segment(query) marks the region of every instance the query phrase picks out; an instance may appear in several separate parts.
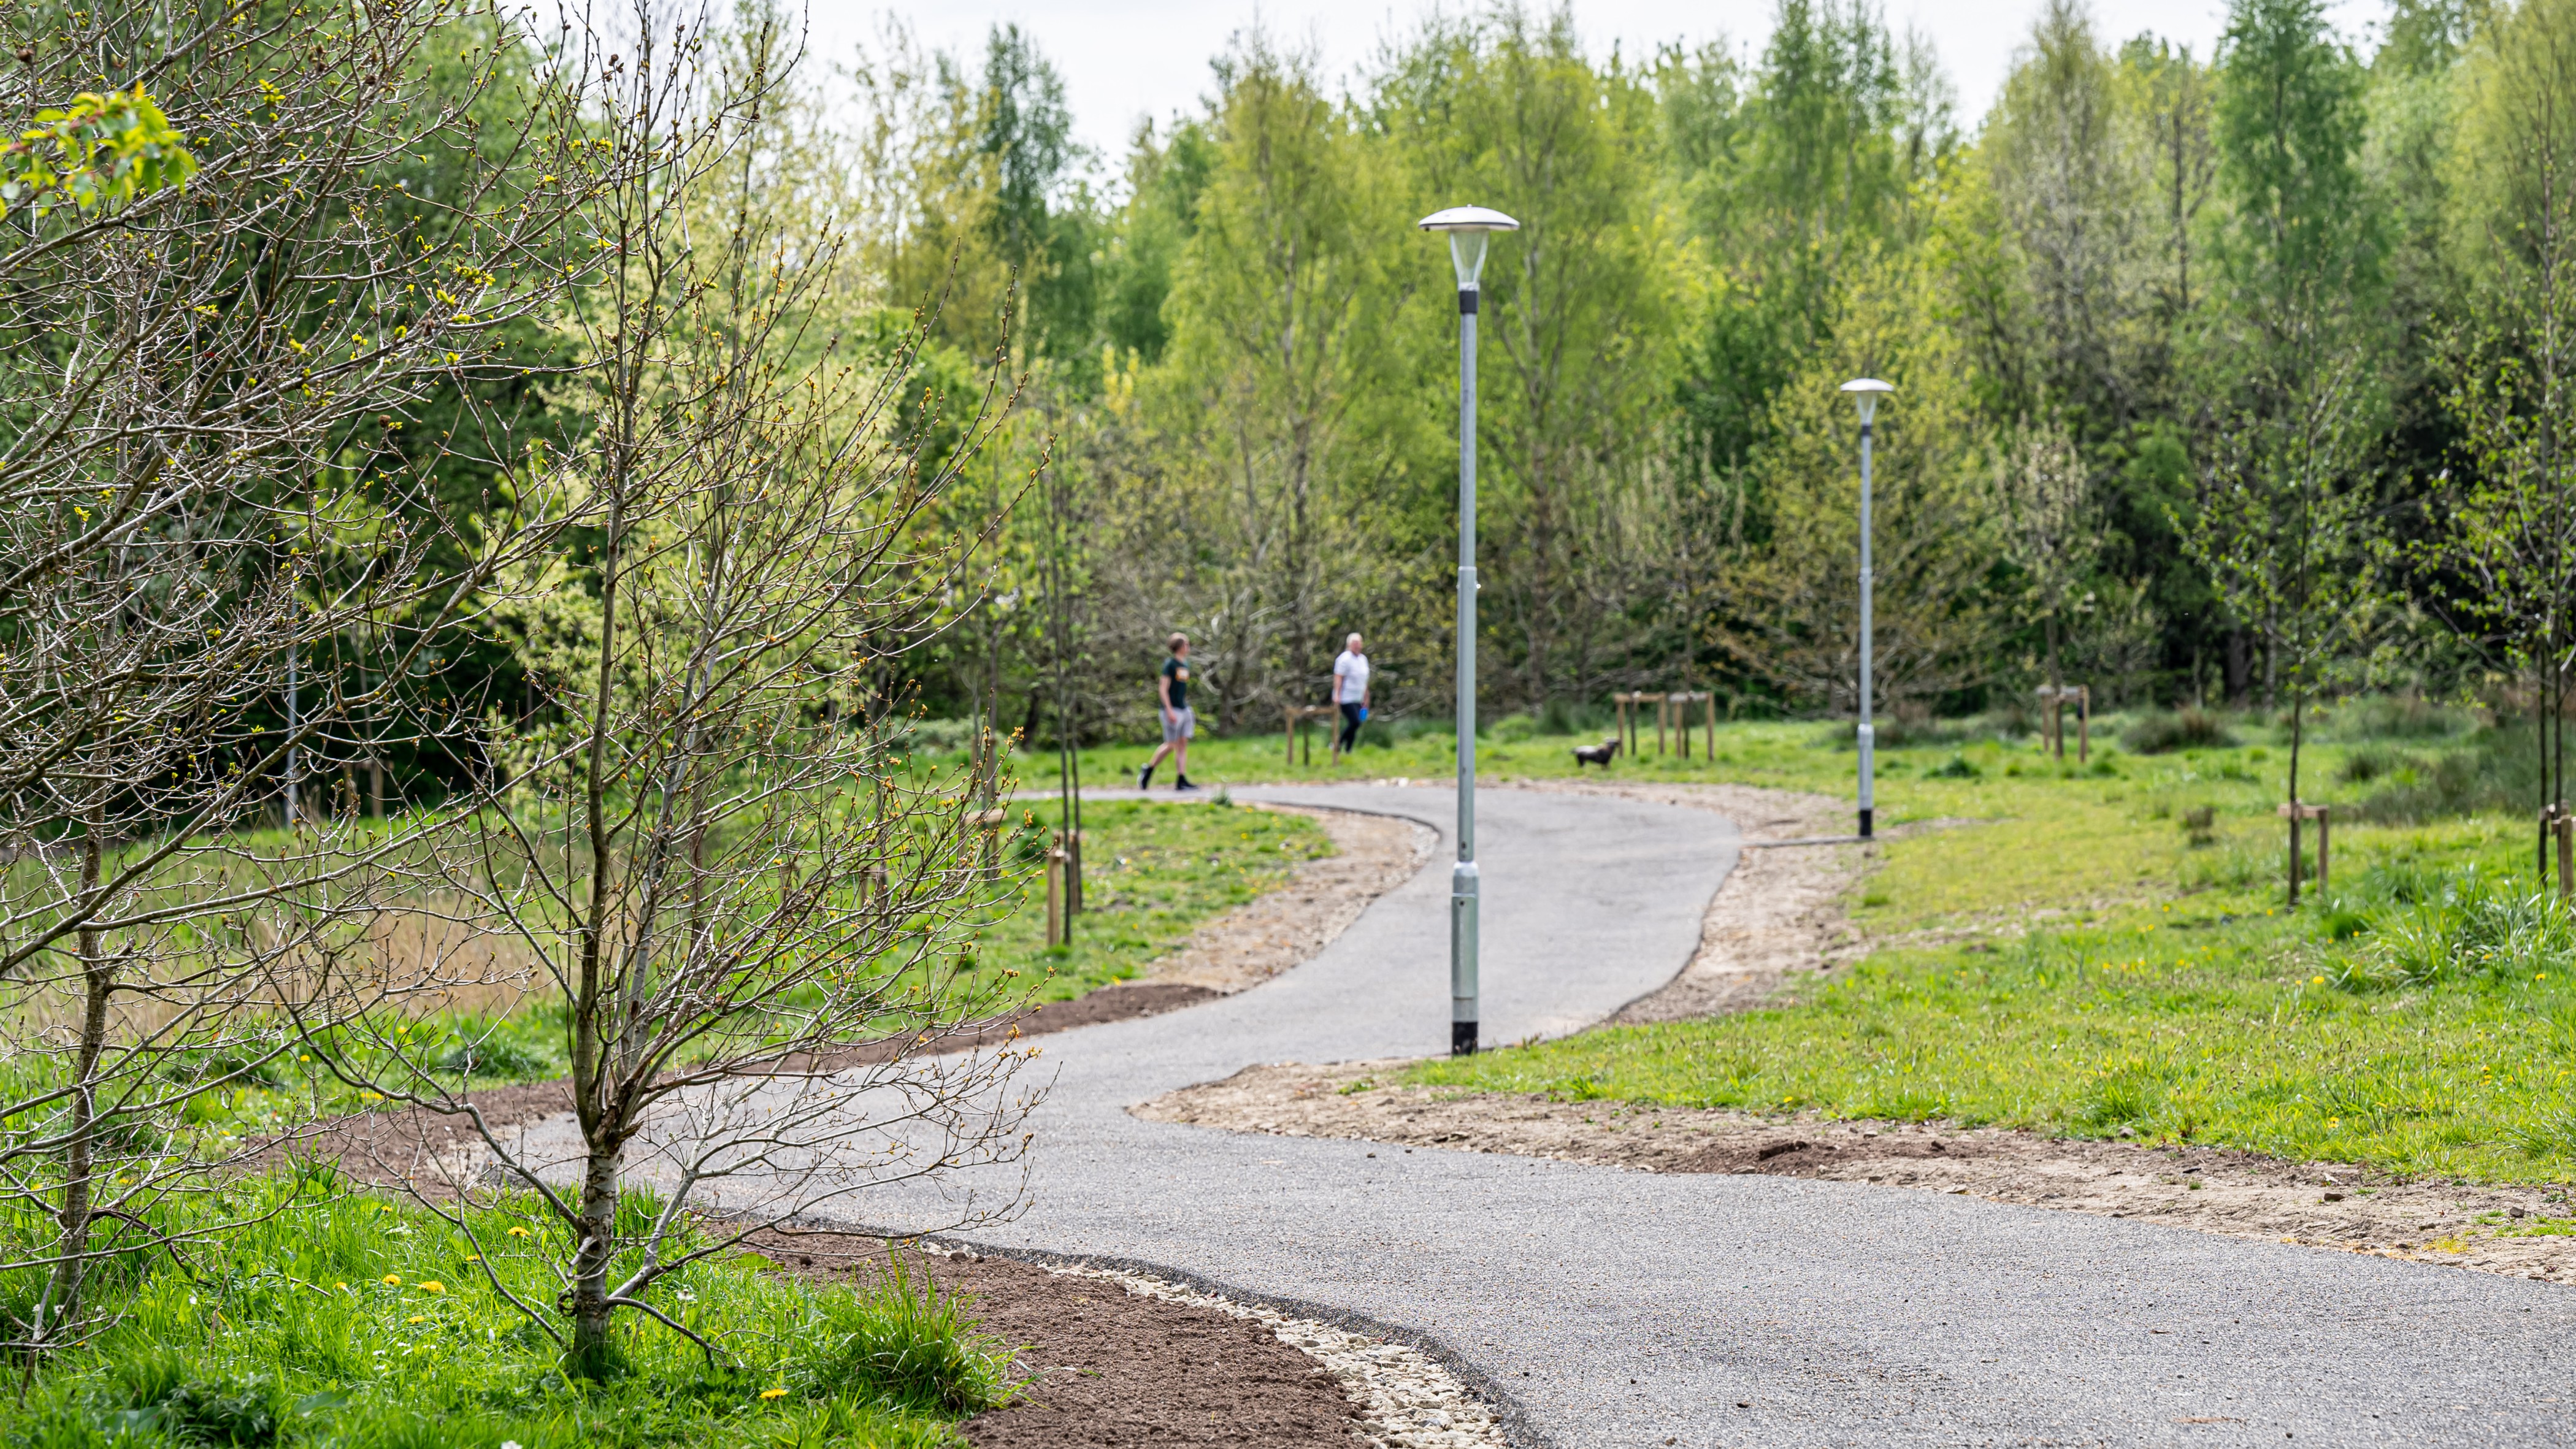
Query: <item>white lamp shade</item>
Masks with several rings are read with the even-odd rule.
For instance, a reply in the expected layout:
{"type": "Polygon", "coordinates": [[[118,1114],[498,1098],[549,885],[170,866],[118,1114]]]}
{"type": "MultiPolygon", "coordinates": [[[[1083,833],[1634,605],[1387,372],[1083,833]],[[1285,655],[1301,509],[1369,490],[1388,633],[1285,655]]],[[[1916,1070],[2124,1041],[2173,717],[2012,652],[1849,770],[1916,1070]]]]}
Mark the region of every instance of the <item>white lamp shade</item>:
{"type": "Polygon", "coordinates": [[[1842,384],[1838,391],[1852,395],[1857,406],[1861,423],[1865,428],[1872,422],[1875,407],[1881,395],[1893,393],[1896,389],[1892,384],[1873,378],[1858,378],[1842,384]]]}
{"type": "Polygon", "coordinates": [[[1423,218],[1418,224],[1424,231],[1469,232],[1516,231],[1520,225],[1516,219],[1491,208],[1466,206],[1445,209],[1423,218]]]}
{"type": "Polygon", "coordinates": [[[1422,219],[1418,224],[1424,231],[1445,232],[1449,237],[1457,283],[1462,292],[1477,288],[1489,235],[1494,232],[1518,230],[1519,224],[1516,219],[1490,208],[1469,206],[1445,209],[1422,219]]]}

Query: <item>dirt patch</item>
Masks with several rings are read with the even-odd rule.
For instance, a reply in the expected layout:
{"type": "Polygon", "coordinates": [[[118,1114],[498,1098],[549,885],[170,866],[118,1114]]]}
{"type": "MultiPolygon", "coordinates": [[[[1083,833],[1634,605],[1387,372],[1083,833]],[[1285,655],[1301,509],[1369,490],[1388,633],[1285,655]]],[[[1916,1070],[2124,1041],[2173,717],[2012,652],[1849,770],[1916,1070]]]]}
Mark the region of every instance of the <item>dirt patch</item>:
{"type": "Polygon", "coordinates": [[[1315,820],[1337,847],[1336,855],[1301,863],[1288,883],[1203,925],[1184,945],[1144,968],[1144,983],[1197,986],[1212,994],[1230,994],[1247,988],[1310,959],[1346,929],[1374,899],[1415,875],[1438,842],[1438,832],[1407,819],[1345,811],[1262,804],[1242,806],[1302,815],[1315,820]]]}
{"type": "Polygon", "coordinates": [[[1558,1102],[1542,1096],[1452,1093],[1400,1083],[1407,1061],[1315,1065],[1252,1067],[1224,1081],[1183,1089],[1133,1109],[1147,1119],[1278,1135],[1357,1138],[1405,1146],[1516,1154],[1671,1173],[1752,1173],[1877,1183],[2113,1217],[2134,1218],[2215,1234],[2369,1253],[2552,1281],[2576,1281],[2576,1210],[2561,1187],[2502,1187],[2407,1181],[2349,1164],[2297,1163],[2231,1150],[2047,1137],[2018,1131],[1655,1107],[1609,1102],[1558,1102]]]}
{"type": "MultiPolygon", "coordinates": [[[[981,1449],[1149,1449],[1155,1446],[1220,1445],[1262,1449],[1351,1449],[1363,1442],[1354,1406],[1330,1371],[1253,1320],[1137,1294],[1100,1278],[1051,1273],[1041,1266],[994,1256],[906,1253],[907,1272],[925,1273],[944,1291],[968,1294],[984,1331],[1016,1350],[1016,1371],[1033,1381],[1022,1403],[976,1416],[961,1427],[968,1442],[981,1449]]],[[[788,1271],[828,1281],[874,1282],[886,1271],[887,1245],[876,1239],[838,1233],[757,1234],[749,1243],[788,1271]]]]}
{"type": "MultiPolygon", "coordinates": [[[[354,1181],[377,1186],[406,1185],[433,1196],[451,1197],[489,1157],[470,1116],[407,1108],[345,1115],[269,1144],[245,1161],[249,1171],[275,1171],[291,1160],[329,1160],[354,1181]]],[[[573,1110],[569,1082],[556,1079],[475,1090],[467,1097],[496,1131],[510,1133],[547,1117],[573,1110]]]]}
{"type": "MultiPolygon", "coordinates": [[[[1794,977],[1848,963],[1864,948],[1845,918],[1846,898],[1864,869],[1866,847],[1847,844],[1744,851],[1706,909],[1700,946],[1689,963],[1667,985],[1619,1010],[1610,1021],[1623,1024],[1682,1020],[1753,1009],[1767,1001],[1794,977]]],[[[1690,785],[1594,781],[1531,781],[1511,787],[1553,793],[1582,793],[1684,806],[1722,814],[1735,822],[1748,842],[1783,841],[1827,835],[1848,825],[1846,802],[1819,795],[1728,785],[1690,785]]]]}

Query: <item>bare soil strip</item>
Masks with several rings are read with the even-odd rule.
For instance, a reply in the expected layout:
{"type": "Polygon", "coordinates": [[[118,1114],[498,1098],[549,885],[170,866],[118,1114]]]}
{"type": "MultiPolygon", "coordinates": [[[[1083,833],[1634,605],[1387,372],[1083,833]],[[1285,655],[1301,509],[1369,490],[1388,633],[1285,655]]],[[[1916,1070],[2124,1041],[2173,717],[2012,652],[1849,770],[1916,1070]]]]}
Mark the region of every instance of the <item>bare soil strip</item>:
{"type": "Polygon", "coordinates": [[[1301,863],[1289,883],[1205,924],[1182,947],[1150,964],[1142,977],[1146,983],[1196,986],[1211,994],[1233,994],[1308,960],[1343,932],[1376,898],[1415,875],[1438,841],[1437,832],[1409,820],[1372,814],[1264,804],[1248,807],[1303,815],[1315,820],[1337,847],[1336,855],[1301,863]]]}
{"type": "MultiPolygon", "coordinates": [[[[1744,851],[1706,909],[1700,945],[1691,960],[1666,986],[1626,1006],[1611,1019],[1616,1023],[1645,1023],[1697,1018],[1751,1009],[1769,1000],[1796,975],[1831,969],[1856,958],[1862,946],[1844,918],[1845,898],[1863,868],[1862,846],[1847,845],[1744,851]]],[[[1710,810],[1734,820],[1748,842],[1798,839],[1824,834],[1845,817],[1844,803],[1830,797],[1736,786],[1661,785],[1604,781],[1532,781],[1512,787],[1554,793],[1595,794],[1710,810]]]]}

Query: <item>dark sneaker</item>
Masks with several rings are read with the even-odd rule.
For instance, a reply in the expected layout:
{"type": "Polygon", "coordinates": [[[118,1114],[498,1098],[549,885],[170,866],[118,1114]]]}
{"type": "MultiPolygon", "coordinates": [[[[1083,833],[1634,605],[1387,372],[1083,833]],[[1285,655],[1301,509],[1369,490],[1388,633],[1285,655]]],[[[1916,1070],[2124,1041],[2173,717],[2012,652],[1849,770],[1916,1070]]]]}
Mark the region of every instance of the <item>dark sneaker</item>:
{"type": "Polygon", "coordinates": [[[1149,765],[1140,769],[1137,779],[1136,789],[1143,790],[1149,788],[1153,772],[1153,767],[1149,765]]]}
{"type": "Polygon", "coordinates": [[[1201,788],[1192,783],[1185,775],[1177,778],[1175,786],[1175,792],[1196,792],[1201,788]]]}

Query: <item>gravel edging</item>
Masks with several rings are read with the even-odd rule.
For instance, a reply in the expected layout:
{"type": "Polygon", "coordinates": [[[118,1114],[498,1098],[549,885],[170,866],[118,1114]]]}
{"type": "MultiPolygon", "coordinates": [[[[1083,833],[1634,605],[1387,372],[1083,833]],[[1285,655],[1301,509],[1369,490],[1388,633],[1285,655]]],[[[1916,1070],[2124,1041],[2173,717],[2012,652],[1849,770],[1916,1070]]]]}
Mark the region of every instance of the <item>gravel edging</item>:
{"type": "Polygon", "coordinates": [[[1331,1373],[1358,1410],[1369,1442],[1379,1449],[1504,1449],[1508,1442],[1494,1414],[1441,1361],[1412,1346],[1381,1336],[1358,1333],[1317,1319],[1298,1317],[1145,1274],[1084,1265],[1039,1263],[1047,1272],[1116,1282],[1131,1294],[1215,1311],[1260,1323],[1282,1342],[1317,1360],[1331,1373]]]}
{"type": "MultiPolygon", "coordinates": [[[[1438,1373],[1455,1385],[1457,1397],[1483,1413],[1484,1436],[1372,1440],[1391,1449],[1441,1449],[1558,1449],[1530,1420],[1519,1400],[1439,1337],[1313,1301],[1248,1291],[1190,1272],[1140,1260],[1108,1255],[1054,1253],[998,1246],[940,1234],[910,1235],[808,1215],[794,1220],[792,1227],[874,1237],[941,1255],[972,1254],[1011,1259],[1058,1273],[1079,1273],[1119,1281],[1128,1291],[1302,1331],[1306,1337],[1332,1342],[1325,1335],[1341,1335],[1373,1347],[1395,1345],[1420,1364],[1406,1366],[1415,1375],[1438,1373]]],[[[1284,1332],[1280,1340],[1318,1360],[1350,1389],[1342,1364],[1284,1332]]],[[[1349,1392],[1366,1417],[1370,1407],[1359,1392],[1349,1392]]],[[[1390,1384],[1403,1381],[1389,1373],[1390,1384]]]]}

